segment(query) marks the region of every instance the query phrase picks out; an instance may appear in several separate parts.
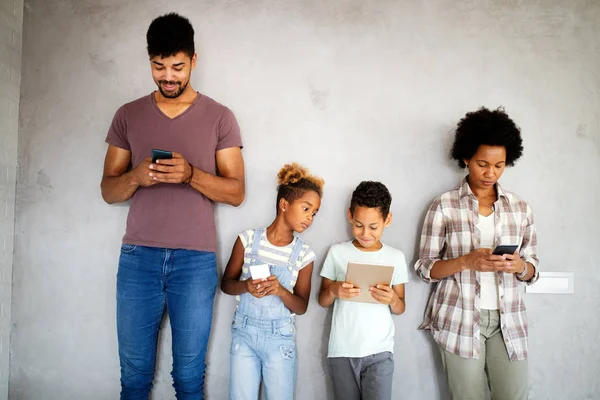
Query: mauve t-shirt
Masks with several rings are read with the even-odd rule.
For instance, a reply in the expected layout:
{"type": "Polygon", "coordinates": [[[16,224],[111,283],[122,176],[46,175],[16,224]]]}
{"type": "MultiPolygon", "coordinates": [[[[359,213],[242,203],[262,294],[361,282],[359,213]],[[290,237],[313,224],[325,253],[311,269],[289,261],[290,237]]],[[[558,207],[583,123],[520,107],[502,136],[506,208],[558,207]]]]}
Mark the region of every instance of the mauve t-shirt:
{"type": "MultiPolygon", "coordinates": [[[[170,119],[159,109],[152,94],[121,106],[116,113],[106,138],[106,142],[117,147],[131,151],[131,161],[133,166],[137,166],[146,158],[150,157],[153,148],[178,152],[192,165],[210,174],[217,174],[216,152],[223,149],[242,146],[239,127],[233,113],[226,107],[206,96],[199,93],[190,107],[176,118],[170,119]]],[[[190,186],[160,183],[150,187],[140,187],[132,196],[123,243],[127,244],[176,249],[186,249],[212,252],[216,251],[216,231],[214,215],[213,202],[190,186]]]]}

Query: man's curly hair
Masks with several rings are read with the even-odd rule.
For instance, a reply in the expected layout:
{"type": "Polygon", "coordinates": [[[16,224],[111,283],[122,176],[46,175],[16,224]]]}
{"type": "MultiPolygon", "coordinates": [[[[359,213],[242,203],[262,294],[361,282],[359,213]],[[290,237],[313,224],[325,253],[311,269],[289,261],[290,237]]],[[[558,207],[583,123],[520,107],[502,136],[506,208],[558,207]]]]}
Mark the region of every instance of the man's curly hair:
{"type": "Polygon", "coordinates": [[[178,54],[179,52],[183,52],[191,58],[195,54],[194,37],[194,30],[189,20],[181,15],[174,13],[170,13],[158,17],[152,21],[148,29],[146,37],[147,39],[147,48],[150,59],[158,56],[165,58],[178,54]]]}
{"type": "Polygon", "coordinates": [[[356,188],[352,194],[350,208],[351,215],[354,215],[355,210],[358,206],[370,208],[378,208],[384,220],[388,216],[390,209],[392,198],[390,193],[386,186],[380,182],[372,181],[362,181],[356,188]]]}
{"type": "Polygon", "coordinates": [[[506,166],[512,166],[522,156],[523,150],[520,128],[514,122],[505,112],[502,107],[496,109],[492,111],[484,107],[482,107],[476,111],[467,113],[459,122],[455,132],[455,137],[451,152],[451,158],[457,161],[458,166],[463,169],[466,165],[463,160],[469,159],[475,154],[481,145],[500,146],[506,148],[506,166]]]}

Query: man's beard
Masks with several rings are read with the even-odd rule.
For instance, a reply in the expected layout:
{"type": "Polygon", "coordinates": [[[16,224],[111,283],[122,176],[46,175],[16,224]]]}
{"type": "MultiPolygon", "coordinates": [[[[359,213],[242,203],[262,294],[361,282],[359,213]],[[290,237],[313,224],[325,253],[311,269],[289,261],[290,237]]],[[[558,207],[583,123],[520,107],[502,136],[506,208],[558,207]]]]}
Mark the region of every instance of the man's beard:
{"type": "Polygon", "coordinates": [[[186,85],[181,85],[181,82],[174,81],[170,81],[160,80],[162,81],[158,81],[158,88],[161,94],[166,98],[171,98],[171,99],[179,97],[185,90],[186,89],[189,82],[189,81],[184,84],[186,85]],[[177,85],[177,86],[176,90],[169,92],[164,91],[162,85],[177,85]]]}

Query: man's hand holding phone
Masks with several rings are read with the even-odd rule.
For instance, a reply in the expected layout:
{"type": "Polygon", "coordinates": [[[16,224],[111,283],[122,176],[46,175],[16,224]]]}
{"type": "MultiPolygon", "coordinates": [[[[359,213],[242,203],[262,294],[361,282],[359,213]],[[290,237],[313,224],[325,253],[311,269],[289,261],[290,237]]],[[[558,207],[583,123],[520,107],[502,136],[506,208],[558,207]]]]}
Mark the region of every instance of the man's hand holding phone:
{"type": "Polygon", "coordinates": [[[158,183],[151,175],[152,171],[149,166],[153,163],[151,158],[146,158],[136,167],[131,170],[131,173],[136,184],[142,187],[149,187],[154,185],[158,183]]]}
{"type": "Polygon", "coordinates": [[[171,158],[165,158],[168,157],[168,152],[161,151],[164,153],[159,155],[153,151],[153,159],[157,154],[156,162],[149,165],[149,176],[155,183],[190,183],[193,177],[193,168],[185,159],[181,154],[174,152],[171,153],[171,158]]]}

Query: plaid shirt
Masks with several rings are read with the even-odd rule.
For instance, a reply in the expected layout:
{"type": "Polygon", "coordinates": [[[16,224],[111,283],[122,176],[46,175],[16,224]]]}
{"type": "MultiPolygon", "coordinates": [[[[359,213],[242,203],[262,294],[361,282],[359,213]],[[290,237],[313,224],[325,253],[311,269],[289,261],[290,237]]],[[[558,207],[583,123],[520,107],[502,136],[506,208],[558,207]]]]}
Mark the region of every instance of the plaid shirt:
{"type": "MultiPolygon", "coordinates": [[[[480,349],[480,272],[468,269],[440,280],[431,279],[430,273],[435,261],[458,258],[480,248],[480,233],[476,226],[479,216],[478,201],[468,185],[466,176],[457,188],[443,194],[434,200],[426,215],[421,237],[419,258],[414,267],[425,282],[438,282],[427,304],[424,322],[419,328],[431,330],[435,341],[444,349],[465,358],[479,359],[480,349]]],[[[533,284],[538,278],[538,260],[536,252],[536,234],[532,210],[526,201],[514,194],[503,190],[500,185],[496,184],[498,199],[494,204],[495,214],[495,244],[519,244],[519,254],[527,262],[534,266],[535,272],[533,278],[524,284],[533,284]]],[[[519,290],[521,281],[513,274],[497,272],[500,298],[499,306],[502,333],[510,361],[527,359],[527,340],[528,330],[526,318],[526,308],[519,290]]]]}

